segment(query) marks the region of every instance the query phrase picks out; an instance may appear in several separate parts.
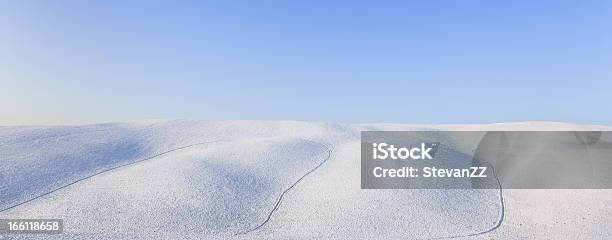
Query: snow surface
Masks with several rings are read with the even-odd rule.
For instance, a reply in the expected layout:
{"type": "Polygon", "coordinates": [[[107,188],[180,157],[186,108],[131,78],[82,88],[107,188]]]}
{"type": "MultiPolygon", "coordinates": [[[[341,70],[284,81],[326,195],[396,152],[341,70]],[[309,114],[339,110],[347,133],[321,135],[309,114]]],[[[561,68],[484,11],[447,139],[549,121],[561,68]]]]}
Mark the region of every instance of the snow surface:
{"type": "MultiPolygon", "coordinates": [[[[360,190],[360,131],[367,130],[612,130],[608,127],[539,122],[478,125],[331,124],[327,123],[255,121],[227,121],[215,122],[180,120],[152,120],[135,122],[76,126],[46,127],[0,127],[0,218],[62,218],[65,224],[64,235],[0,235],[7,239],[330,239],[439,239],[452,238],[485,239],[513,238],[528,239],[612,239],[612,190],[444,190],[360,190]]],[[[456,147],[469,152],[476,147],[469,145],[456,147]]]]}

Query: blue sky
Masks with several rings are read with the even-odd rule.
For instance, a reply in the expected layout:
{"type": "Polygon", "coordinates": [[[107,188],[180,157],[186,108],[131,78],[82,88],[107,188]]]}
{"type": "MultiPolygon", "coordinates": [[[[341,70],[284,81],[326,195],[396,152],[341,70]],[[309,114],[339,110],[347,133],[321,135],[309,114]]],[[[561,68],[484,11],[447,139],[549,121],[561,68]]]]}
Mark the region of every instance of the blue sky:
{"type": "Polygon", "coordinates": [[[606,1],[356,1],[193,1],[0,1],[0,125],[43,124],[70,124],[156,118],[186,118],[212,120],[238,119],[294,120],[357,123],[368,122],[422,123],[479,123],[521,121],[556,121],[612,125],[612,93],[612,3],[606,1]]]}

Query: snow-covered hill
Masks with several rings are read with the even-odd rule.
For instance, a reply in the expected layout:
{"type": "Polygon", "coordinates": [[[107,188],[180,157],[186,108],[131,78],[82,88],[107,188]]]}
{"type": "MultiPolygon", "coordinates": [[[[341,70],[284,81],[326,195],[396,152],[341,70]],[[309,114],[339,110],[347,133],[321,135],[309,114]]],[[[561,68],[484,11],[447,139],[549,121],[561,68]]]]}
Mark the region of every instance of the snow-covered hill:
{"type": "Polygon", "coordinates": [[[504,190],[501,196],[498,189],[474,190],[360,190],[360,130],[612,130],[606,127],[537,122],[482,125],[426,125],[370,124],[351,125],[301,122],[234,121],[211,122],[180,120],[160,120],[123,123],[57,127],[0,127],[0,218],[62,218],[65,224],[64,235],[5,235],[0,238],[103,239],[226,239],[230,238],[243,239],[428,239],[462,237],[482,239],[512,238],[585,239],[612,239],[612,190],[504,190]]]}

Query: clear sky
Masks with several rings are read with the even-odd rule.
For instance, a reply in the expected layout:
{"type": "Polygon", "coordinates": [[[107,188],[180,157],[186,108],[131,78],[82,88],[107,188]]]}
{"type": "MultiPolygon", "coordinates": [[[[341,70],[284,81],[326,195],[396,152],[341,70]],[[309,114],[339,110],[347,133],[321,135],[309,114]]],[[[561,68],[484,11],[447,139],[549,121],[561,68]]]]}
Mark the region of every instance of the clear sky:
{"type": "Polygon", "coordinates": [[[193,1],[16,1],[0,1],[0,125],[91,123],[156,118],[297,120],[354,123],[373,122],[416,123],[479,123],[521,121],[556,121],[612,125],[612,1],[335,1],[193,1]]]}

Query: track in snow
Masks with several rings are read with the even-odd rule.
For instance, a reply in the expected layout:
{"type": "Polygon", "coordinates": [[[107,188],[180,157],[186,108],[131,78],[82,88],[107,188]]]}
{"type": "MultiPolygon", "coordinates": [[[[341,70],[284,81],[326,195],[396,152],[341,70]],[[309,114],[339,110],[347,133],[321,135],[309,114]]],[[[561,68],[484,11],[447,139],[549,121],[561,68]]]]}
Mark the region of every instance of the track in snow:
{"type": "Polygon", "coordinates": [[[306,139],[301,139],[301,140],[315,144],[323,147],[327,150],[327,155],[323,161],[306,173],[290,186],[282,192],[275,204],[273,208],[269,213],[264,221],[260,224],[254,228],[243,232],[236,233],[235,235],[247,234],[256,230],[262,227],[267,224],[270,220],[275,211],[279,208],[280,204],[282,201],[284,196],[293,188],[306,177],[318,169],[331,158],[331,149],[326,145],[319,142],[314,141],[306,139]]]}
{"type": "Polygon", "coordinates": [[[142,159],[136,161],[123,164],[104,170],[82,178],[68,184],[64,185],[42,194],[35,197],[0,210],[0,213],[14,208],[30,202],[53,193],[83,181],[102,174],[124,167],[132,165],[149,160],[151,160],[160,156],[173,152],[189,148],[196,146],[214,143],[222,141],[223,140],[213,140],[215,141],[210,141],[197,143],[179,147],[142,159]]]}
{"type": "Polygon", "coordinates": [[[490,165],[491,168],[495,178],[498,184],[499,193],[500,209],[500,216],[496,224],[492,227],[486,230],[479,232],[470,234],[462,235],[450,236],[444,237],[428,238],[429,240],[450,239],[463,238],[468,237],[472,237],[492,232],[498,229],[502,224],[505,218],[505,205],[503,195],[503,189],[500,181],[495,172],[494,166],[490,165]]]}

